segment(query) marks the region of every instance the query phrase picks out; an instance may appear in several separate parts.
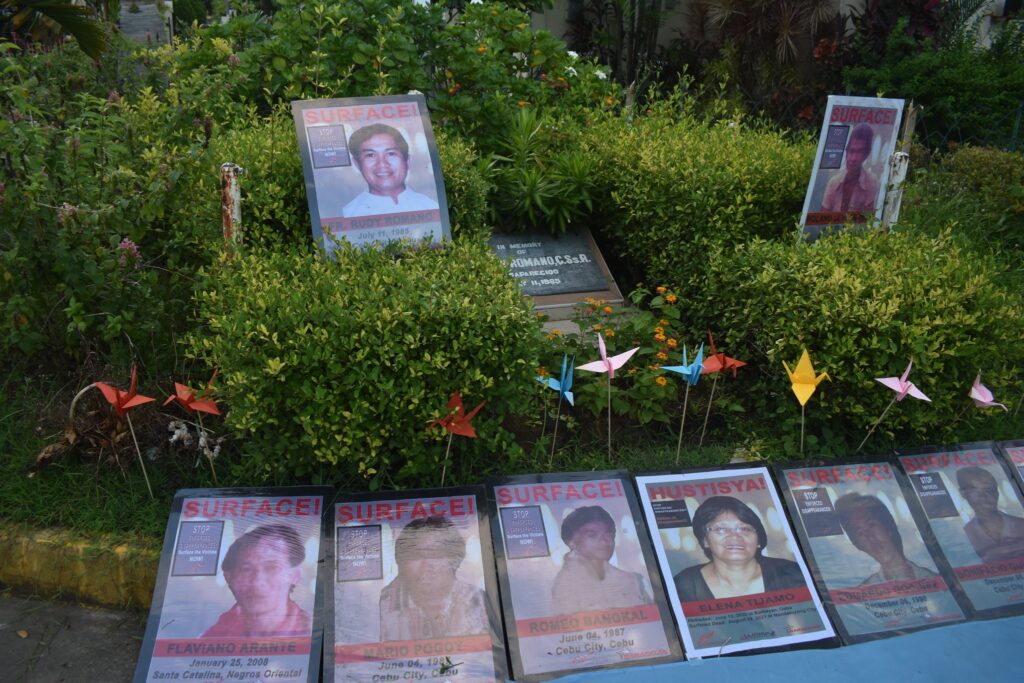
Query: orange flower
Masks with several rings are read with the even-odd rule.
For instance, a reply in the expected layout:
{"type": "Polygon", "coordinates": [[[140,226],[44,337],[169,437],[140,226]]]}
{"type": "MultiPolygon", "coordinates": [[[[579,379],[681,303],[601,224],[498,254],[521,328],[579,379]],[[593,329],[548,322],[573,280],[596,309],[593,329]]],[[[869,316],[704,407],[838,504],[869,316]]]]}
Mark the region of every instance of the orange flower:
{"type": "Polygon", "coordinates": [[[542,366],[538,368],[538,375],[543,376],[541,377],[547,376],[548,373],[545,367],[542,366]]]}
{"type": "Polygon", "coordinates": [[[667,326],[666,327],[670,325],[670,321],[666,319],[662,319],[659,321],[659,325],[663,326],[667,326]]]}
{"type": "Polygon", "coordinates": [[[659,294],[663,294],[667,291],[667,287],[665,286],[660,286],[656,288],[656,292],[659,294]]]}
{"type": "Polygon", "coordinates": [[[615,336],[615,334],[614,330],[610,329],[606,329],[605,331],[605,335],[603,335],[607,338],[610,338],[615,336]]]}
{"type": "Polygon", "coordinates": [[[655,379],[656,383],[660,386],[664,386],[667,384],[667,380],[664,376],[660,376],[655,379]]]}
{"type": "Polygon", "coordinates": [[[655,340],[659,342],[663,342],[667,340],[664,334],[659,333],[654,336],[655,340]]]}
{"type": "Polygon", "coordinates": [[[661,366],[657,364],[653,364],[648,366],[650,370],[655,371],[659,370],[661,366]]]}
{"type": "Polygon", "coordinates": [[[557,337],[561,335],[561,331],[557,328],[555,328],[551,330],[551,334],[557,337]]]}
{"type": "Polygon", "coordinates": [[[667,339],[666,344],[671,348],[676,348],[678,344],[677,340],[672,338],[668,338],[670,339],[667,339]]]}
{"type": "Polygon", "coordinates": [[[593,326],[593,330],[597,331],[601,331],[603,329],[602,325],[598,324],[594,324],[593,326]]]}
{"type": "Polygon", "coordinates": [[[662,352],[658,352],[656,355],[659,360],[664,361],[668,360],[668,356],[666,353],[662,352]]]}
{"type": "Polygon", "coordinates": [[[665,329],[661,326],[658,326],[654,328],[655,335],[656,334],[664,334],[665,329]]]}
{"type": "Polygon", "coordinates": [[[613,310],[611,306],[605,306],[602,311],[606,314],[610,314],[614,311],[613,310]]]}
{"type": "Polygon", "coordinates": [[[477,47],[477,52],[481,54],[487,51],[487,47],[485,45],[481,45],[477,47]]]}
{"type": "Polygon", "coordinates": [[[665,298],[666,302],[670,304],[674,303],[678,300],[677,299],[676,295],[672,294],[669,294],[665,296],[665,298]]]}

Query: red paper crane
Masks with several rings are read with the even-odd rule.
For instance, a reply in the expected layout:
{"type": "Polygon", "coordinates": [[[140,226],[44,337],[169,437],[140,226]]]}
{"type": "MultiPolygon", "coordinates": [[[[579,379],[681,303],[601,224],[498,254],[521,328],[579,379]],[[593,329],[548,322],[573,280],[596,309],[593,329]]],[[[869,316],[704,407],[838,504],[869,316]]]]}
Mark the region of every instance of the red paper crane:
{"type": "Polygon", "coordinates": [[[218,372],[215,368],[213,375],[207,384],[206,388],[198,395],[189,387],[175,382],[175,394],[168,397],[164,404],[167,405],[175,401],[189,413],[198,412],[204,412],[219,415],[221,414],[214,401],[206,398],[212,389],[213,382],[218,372]]]}
{"type": "Polygon", "coordinates": [[[125,392],[103,382],[96,382],[95,386],[100,390],[107,401],[111,404],[118,415],[124,419],[129,410],[149,402],[155,401],[157,399],[137,394],[137,368],[133,366],[129,390],[125,392]]]}
{"type": "Polygon", "coordinates": [[[746,362],[730,357],[723,353],[717,353],[711,331],[709,329],[708,333],[711,349],[711,355],[704,362],[701,374],[705,375],[717,373],[731,369],[734,377],[736,377],[738,368],[745,366],[746,362]]]}
{"type": "Polygon", "coordinates": [[[460,393],[456,390],[448,401],[448,416],[433,421],[430,426],[439,425],[452,434],[456,434],[470,438],[476,438],[476,433],[470,422],[487,401],[483,401],[467,414],[464,408],[460,393]]]}

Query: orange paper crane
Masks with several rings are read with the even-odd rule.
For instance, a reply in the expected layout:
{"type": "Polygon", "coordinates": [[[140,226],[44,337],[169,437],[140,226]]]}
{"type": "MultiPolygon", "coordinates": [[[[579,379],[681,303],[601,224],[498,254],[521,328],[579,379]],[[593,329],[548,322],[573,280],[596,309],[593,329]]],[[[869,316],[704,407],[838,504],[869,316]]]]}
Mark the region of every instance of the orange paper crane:
{"type": "Polygon", "coordinates": [[[137,368],[133,366],[129,390],[125,392],[105,383],[96,382],[95,386],[99,389],[105,398],[112,406],[118,415],[123,418],[127,416],[128,411],[139,406],[157,399],[137,394],[137,368]]]}
{"type": "Polygon", "coordinates": [[[202,392],[196,394],[189,386],[175,382],[175,394],[168,397],[164,404],[165,406],[175,401],[188,412],[204,412],[217,415],[221,414],[214,401],[207,398],[213,387],[213,382],[218,372],[215,368],[213,375],[202,392]]]}
{"type": "Polygon", "coordinates": [[[712,374],[728,370],[732,370],[733,378],[737,377],[737,369],[744,366],[748,363],[728,356],[726,354],[717,352],[711,331],[708,329],[708,333],[711,349],[711,353],[708,358],[704,360],[703,367],[701,374],[712,374]]]}
{"type": "Polygon", "coordinates": [[[447,464],[454,434],[476,439],[477,434],[470,421],[480,410],[487,401],[482,401],[470,412],[466,414],[460,393],[457,391],[452,394],[448,402],[448,414],[444,417],[431,422],[429,427],[440,426],[450,433],[443,464],[441,484],[443,488],[446,475],[447,464]]]}

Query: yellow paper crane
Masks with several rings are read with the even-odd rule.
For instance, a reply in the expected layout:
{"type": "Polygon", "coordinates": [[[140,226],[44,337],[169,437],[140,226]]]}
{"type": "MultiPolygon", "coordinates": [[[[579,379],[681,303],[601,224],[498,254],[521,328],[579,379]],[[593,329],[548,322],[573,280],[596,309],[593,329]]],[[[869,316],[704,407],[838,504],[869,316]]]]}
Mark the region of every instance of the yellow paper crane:
{"type": "Polygon", "coordinates": [[[792,383],[792,389],[801,406],[805,406],[808,401],[815,391],[818,384],[825,379],[831,380],[828,374],[824,372],[816,376],[814,368],[808,352],[805,348],[794,372],[783,360],[784,366],[792,383]]]}

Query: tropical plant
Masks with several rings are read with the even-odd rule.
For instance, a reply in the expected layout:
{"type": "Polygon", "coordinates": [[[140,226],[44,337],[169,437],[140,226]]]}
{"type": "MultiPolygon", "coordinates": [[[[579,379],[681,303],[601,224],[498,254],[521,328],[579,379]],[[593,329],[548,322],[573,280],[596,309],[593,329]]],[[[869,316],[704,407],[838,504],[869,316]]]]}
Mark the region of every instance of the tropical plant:
{"type": "Polygon", "coordinates": [[[64,32],[71,34],[83,51],[92,58],[96,58],[105,50],[107,43],[106,32],[93,9],[60,0],[0,0],[0,36],[8,38],[18,35],[27,37],[36,42],[49,43],[58,41],[64,32]]]}

